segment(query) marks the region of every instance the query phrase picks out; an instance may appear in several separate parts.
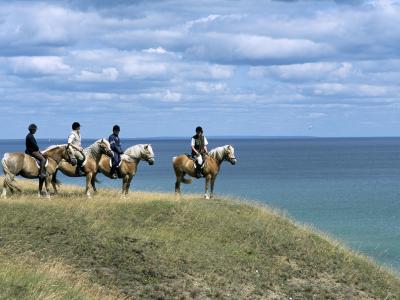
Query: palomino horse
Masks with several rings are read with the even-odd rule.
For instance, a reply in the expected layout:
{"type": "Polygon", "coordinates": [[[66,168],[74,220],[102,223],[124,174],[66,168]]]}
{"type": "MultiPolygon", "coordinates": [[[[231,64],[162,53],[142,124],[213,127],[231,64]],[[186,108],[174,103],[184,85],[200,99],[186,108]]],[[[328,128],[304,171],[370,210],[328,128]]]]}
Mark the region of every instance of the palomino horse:
{"type": "MultiPolygon", "coordinates": [[[[206,200],[213,197],[214,186],[215,180],[219,172],[221,163],[225,160],[229,161],[233,166],[236,162],[236,159],[234,155],[234,147],[230,145],[227,145],[213,149],[209,152],[205,159],[202,171],[205,178],[205,192],[204,196],[206,200]],[[208,187],[211,182],[211,192],[208,196],[208,187]]],[[[176,175],[175,192],[178,196],[181,194],[180,186],[181,182],[188,184],[192,182],[192,180],[184,177],[186,173],[187,174],[193,177],[196,177],[196,171],[194,161],[185,155],[181,155],[173,158],[173,167],[176,175]]]]}
{"type": "MultiPolygon", "coordinates": [[[[39,177],[39,168],[36,162],[36,159],[22,152],[15,152],[13,153],[5,153],[2,161],[3,171],[5,175],[3,186],[2,198],[6,198],[8,188],[12,194],[15,191],[21,192],[21,189],[15,184],[15,176],[20,175],[25,178],[34,179],[39,177]]],[[[43,182],[45,182],[46,197],[50,198],[48,187],[53,175],[56,171],[59,164],[62,159],[72,162],[72,149],[66,144],[64,145],[57,145],[51,146],[42,152],[44,157],[47,159],[46,168],[46,177],[43,179],[39,179],[39,186],[38,195],[41,196],[43,182]]]]}
{"type": "MultiPolygon", "coordinates": [[[[152,148],[150,144],[139,144],[130,147],[126,149],[124,153],[121,157],[121,162],[119,166],[119,172],[122,178],[122,195],[127,195],[129,190],[132,179],[136,174],[138,165],[141,160],[147,161],[149,165],[153,165],[155,160],[154,159],[154,154],[152,148]]],[[[111,169],[110,163],[110,158],[104,155],[103,155],[100,161],[98,170],[106,176],[111,177],[110,171],[111,169]]],[[[92,185],[95,191],[95,178],[93,178],[92,185]]]]}
{"type": "MultiPolygon", "coordinates": [[[[98,170],[98,167],[102,154],[105,154],[110,157],[114,154],[113,153],[110,147],[110,143],[105,138],[98,140],[88,147],[83,150],[84,154],[86,158],[82,165],[85,173],[86,179],[86,188],[85,193],[90,199],[91,195],[89,189],[92,184],[92,180],[95,176],[98,170]]],[[[62,173],[70,177],[78,177],[76,174],[76,166],[73,165],[66,161],[61,161],[58,168],[62,173]]],[[[52,180],[52,185],[55,193],[57,193],[57,184],[56,173],[55,173],[52,180]]]]}

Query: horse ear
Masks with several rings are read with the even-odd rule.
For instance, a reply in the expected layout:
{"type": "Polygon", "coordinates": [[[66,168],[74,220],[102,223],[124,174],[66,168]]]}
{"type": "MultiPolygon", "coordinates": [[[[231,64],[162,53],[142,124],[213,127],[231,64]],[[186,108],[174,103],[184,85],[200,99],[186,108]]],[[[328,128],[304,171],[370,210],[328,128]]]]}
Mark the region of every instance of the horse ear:
{"type": "Polygon", "coordinates": [[[146,144],[144,148],[147,150],[149,145],[148,143],[147,146],[146,144]]]}

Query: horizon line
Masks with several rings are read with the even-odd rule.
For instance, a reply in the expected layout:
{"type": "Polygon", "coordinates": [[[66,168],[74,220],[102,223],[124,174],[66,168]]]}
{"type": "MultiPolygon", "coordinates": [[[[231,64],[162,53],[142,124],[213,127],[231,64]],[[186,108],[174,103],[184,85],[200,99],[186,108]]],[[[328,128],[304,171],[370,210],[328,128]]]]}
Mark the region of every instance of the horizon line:
{"type": "MultiPolygon", "coordinates": [[[[231,138],[254,139],[305,139],[310,138],[308,139],[341,138],[400,138],[400,136],[311,136],[293,135],[295,136],[288,135],[278,136],[280,135],[274,136],[252,135],[239,135],[235,136],[225,135],[209,135],[208,138],[213,138],[224,139],[231,138]]],[[[152,139],[156,140],[169,139],[187,139],[192,137],[184,136],[147,136],[143,137],[119,137],[123,140],[133,140],[152,139]]],[[[40,137],[42,138],[37,138],[37,140],[67,140],[63,137],[40,137]]],[[[0,138],[0,140],[24,140],[24,138],[0,138]]],[[[102,137],[93,138],[95,137],[86,137],[81,140],[96,140],[102,137]]]]}

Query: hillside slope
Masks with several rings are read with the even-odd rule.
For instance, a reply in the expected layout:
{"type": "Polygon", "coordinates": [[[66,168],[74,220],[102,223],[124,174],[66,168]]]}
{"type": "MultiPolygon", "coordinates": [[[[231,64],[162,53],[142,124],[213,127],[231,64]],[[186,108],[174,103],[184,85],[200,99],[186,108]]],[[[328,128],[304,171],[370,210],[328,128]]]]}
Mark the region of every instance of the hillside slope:
{"type": "Polygon", "coordinates": [[[34,182],[18,181],[25,191],[23,195],[0,201],[0,299],[87,299],[156,298],[161,299],[180,298],[317,299],[400,299],[400,279],[388,271],[305,228],[296,225],[288,219],[265,208],[228,200],[204,200],[192,195],[177,201],[172,194],[134,192],[127,199],[120,199],[117,190],[104,190],[90,200],[84,198],[82,187],[61,186],[61,194],[49,200],[36,198],[34,182]]]}

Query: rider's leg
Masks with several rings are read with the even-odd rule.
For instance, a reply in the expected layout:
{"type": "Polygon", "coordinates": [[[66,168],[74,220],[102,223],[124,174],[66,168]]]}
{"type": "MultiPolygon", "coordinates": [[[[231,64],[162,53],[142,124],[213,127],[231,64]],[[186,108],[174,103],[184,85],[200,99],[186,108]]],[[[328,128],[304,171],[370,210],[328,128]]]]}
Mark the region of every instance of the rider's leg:
{"type": "Polygon", "coordinates": [[[197,155],[195,159],[196,165],[196,176],[197,178],[201,178],[202,176],[202,172],[201,168],[203,161],[202,155],[197,155]]]}
{"type": "Polygon", "coordinates": [[[39,152],[41,151],[36,151],[31,154],[34,158],[38,159],[40,164],[39,178],[45,178],[46,174],[45,166],[46,160],[44,156],[39,152]]]}
{"type": "Polygon", "coordinates": [[[75,150],[73,153],[73,154],[77,160],[76,175],[77,176],[84,176],[85,174],[82,169],[82,165],[85,159],[83,155],[80,151],[75,150]]]}

